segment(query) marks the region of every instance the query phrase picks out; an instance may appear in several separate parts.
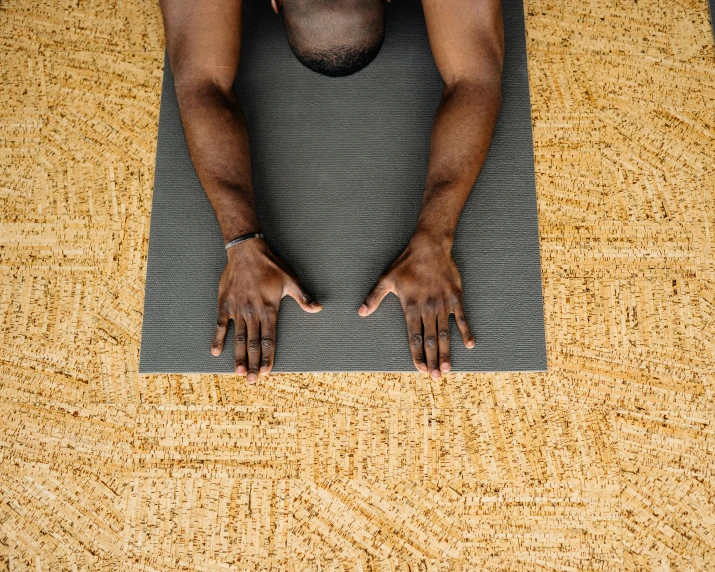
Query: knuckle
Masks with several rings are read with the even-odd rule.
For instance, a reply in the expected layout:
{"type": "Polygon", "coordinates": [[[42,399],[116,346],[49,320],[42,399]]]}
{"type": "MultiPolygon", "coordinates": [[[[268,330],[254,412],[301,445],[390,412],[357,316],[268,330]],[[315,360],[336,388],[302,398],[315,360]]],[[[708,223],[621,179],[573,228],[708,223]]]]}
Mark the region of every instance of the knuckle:
{"type": "Polygon", "coordinates": [[[436,340],[435,336],[431,335],[428,336],[424,338],[424,345],[427,347],[434,347],[436,344],[436,340]]]}
{"type": "Polygon", "coordinates": [[[241,332],[235,334],[235,341],[240,344],[244,344],[246,341],[246,335],[241,332]]]}
{"type": "Polygon", "coordinates": [[[264,357],[261,361],[261,366],[269,366],[272,364],[272,360],[268,357],[264,357]]]}
{"type": "Polygon", "coordinates": [[[429,297],[424,303],[424,309],[429,312],[433,312],[436,310],[437,306],[437,301],[433,298],[429,297]]]}
{"type": "Polygon", "coordinates": [[[467,323],[466,317],[464,315],[460,315],[457,320],[460,325],[466,325],[467,323]]]}
{"type": "Polygon", "coordinates": [[[447,330],[441,330],[438,335],[439,335],[439,339],[442,341],[448,341],[449,339],[449,331],[447,330]]]}
{"type": "Polygon", "coordinates": [[[410,342],[413,347],[421,347],[423,343],[423,339],[422,335],[418,333],[413,333],[410,338],[410,342]]]}
{"type": "Polygon", "coordinates": [[[266,337],[261,339],[261,346],[263,350],[271,350],[274,348],[275,344],[273,339],[266,337]]]}
{"type": "Polygon", "coordinates": [[[300,297],[303,302],[307,304],[308,303],[312,302],[312,298],[311,297],[308,293],[304,292],[303,291],[300,297]]]}
{"type": "Polygon", "coordinates": [[[430,360],[428,367],[431,369],[438,369],[437,364],[438,363],[434,360],[430,360]]]}
{"type": "Polygon", "coordinates": [[[246,316],[251,317],[255,316],[255,306],[250,302],[249,302],[245,305],[244,310],[246,316]]]}
{"type": "Polygon", "coordinates": [[[444,353],[440,354],[440,360],[443,361],[449,361],[450,357],[451,356],[447,353],[444,353]]]}
{"type": "Polygon", "coordinates": [[[408,315],[416,317],[420,315],[420,309],[418,305],[412,301],[410,301],[406,303],[405,308],[405,313],[408,315]]]}
{"type": "Polygon", "coordinates": [[[271,305],[264,305],[261,311],[262,317],[268,319],[272,318],[276,316],[277,312],[275,307],[271,305]]]}
{"type": "Polygon", "coordinates": [[[261,343],[259,339],[252,339],[248,341],[248,348],[251,350],[257,350],[261,348],[261,343]]]}
{"type": "Polygon", "coordinates": [[[378,294],[377,296],[377,291],[373,290],[367,295],[365,301],[369,304],[367,305],[371,305],[377,302],[378,294]]]}

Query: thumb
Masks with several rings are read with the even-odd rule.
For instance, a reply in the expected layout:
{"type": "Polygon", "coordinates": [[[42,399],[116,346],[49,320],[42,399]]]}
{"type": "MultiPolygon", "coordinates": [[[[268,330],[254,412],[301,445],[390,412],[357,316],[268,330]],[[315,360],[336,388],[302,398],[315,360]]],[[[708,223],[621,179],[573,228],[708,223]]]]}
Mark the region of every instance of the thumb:
{"type": "Polygon", "coordinates": [[[363,317],[368,316],[374,312],[379,306],[382,301],[391,290],[388,286],[384,278],[381,278],[370,293],[366,297],[363,303],[358,310],[358,314],[363,317]]]}
{"type": "Polygon", "coordinates": [[[313,297],[305,291],[301,285],[297,280],[292,280],[286,287],[286,294],[293,298],[300,306],[305,311],[311,313],[316,313],[322,310],[322,305],[313,299],[313,297]]]}

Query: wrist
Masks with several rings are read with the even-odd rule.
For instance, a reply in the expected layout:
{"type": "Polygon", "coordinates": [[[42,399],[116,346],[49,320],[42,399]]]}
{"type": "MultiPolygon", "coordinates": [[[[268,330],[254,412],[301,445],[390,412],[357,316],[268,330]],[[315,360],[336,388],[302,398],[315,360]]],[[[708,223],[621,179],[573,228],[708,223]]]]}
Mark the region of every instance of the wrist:
{"type": "Polygon", "coordinates": [[[251,257],[263,254],[267,247],[264,239],[256,237],[241,242],[233,246],[226,250],[226,254],[229,260],[244,260],[251,257]]]}
{"type": "Polygon", "coordinates": [[[454,240],[454,232],[423,227],[418,225],[409,243],[414,246],[426,247],[444,250],[448,252],[451,251],[454,240]]]}
{"type": "Polygon", "coordinates": [[[224,245],[225,250],[228,250],[234,246],[248,240],[259,238],[263,238],[262,233],[258,232],[253,232],[251,233],[247,233],[239,236],[231,240],[224,245]]]}

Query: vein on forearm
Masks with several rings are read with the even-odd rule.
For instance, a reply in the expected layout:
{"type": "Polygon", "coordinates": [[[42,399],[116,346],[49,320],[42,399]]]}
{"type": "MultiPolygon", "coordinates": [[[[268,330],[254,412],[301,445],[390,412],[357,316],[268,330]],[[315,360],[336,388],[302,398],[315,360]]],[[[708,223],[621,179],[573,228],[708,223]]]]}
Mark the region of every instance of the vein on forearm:
{"type": "Polygon", "coordinates": [[[231,87],[227,89],[211,82],[203,82],[190,85],[177,84],[177,94],[189,152],[199,178],[213,208],[225,239],[229,239],[235,235],[258,229],[252,178],[249,141],[245,121],[237,99],[231,87]]]}
{"type": "Polygon", "coordinates": [[[446,86],[433,125],[428,170],[420,215],[418,221],[418,229],[451,236],[456,228],[461,212],[482,167],[490,145],[501,103],[500,77],[493,77],[485,80],[462,81],[446,86]]]}

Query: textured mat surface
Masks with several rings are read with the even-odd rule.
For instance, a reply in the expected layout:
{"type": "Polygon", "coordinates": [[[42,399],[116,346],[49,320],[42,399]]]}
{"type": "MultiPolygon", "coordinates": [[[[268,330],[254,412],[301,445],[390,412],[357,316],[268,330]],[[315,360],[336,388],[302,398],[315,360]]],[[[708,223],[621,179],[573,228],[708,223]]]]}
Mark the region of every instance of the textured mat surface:
{"type": "Polygon", "coordinates": [[[0,571],[97,570],[192,572],[224,569],[291,571],[485,570],[511,572],[715,570],[715,233],[715,114],[715,50],[706,2],[529,0],[526,18],[549,373],[449,374],[437,381],[416,373],[276,374],[252,386],[236,375],[137,375],[164,46],[160,11],[156,0],[73,2],[0,1],[0,42],[3,46],[0,97],[0,494],[0,571]]]}
{"type": "MultiPolygon", "coordinates": [[[[273,16],[268,3],[249,3],[245,12],[241,71],[236,85],[251,135],[255,185],[263,232],[272,248],[292,267],[325,308],[319,315],[307,315],[286,297],[280,310],[275,371],[409,371],[413,369],[402,312],[397,298],[389,295],[377,313],[366,319],[358,318],[357,308],[382,270],[404,249],[414,228],[425,178],[432,120],[441,96],[442,84],[431,55],[419,1],[390,4],[385,44],[376,61],[356,76],[335,80],[305,70],[288,49],[281,19],[273,16]]],[[[476,349],[465,350],[452,323],[453,368],[457,371],[545,370],[546,361],[531,124],[522,0],[504,1],[506,45],[502,111],[488,159],[461,218],[453,253],[463,276],[465,308],[477,341],[476,349]]],[[[170,69],[165,64],[161,106],[141,349],[140,372],[233,372],[233,346],[229,343],[220,358],[209,355],[215,325],[217,285],[225,260],[219,228],[190,161],[184,139],[170,69]]]]}

